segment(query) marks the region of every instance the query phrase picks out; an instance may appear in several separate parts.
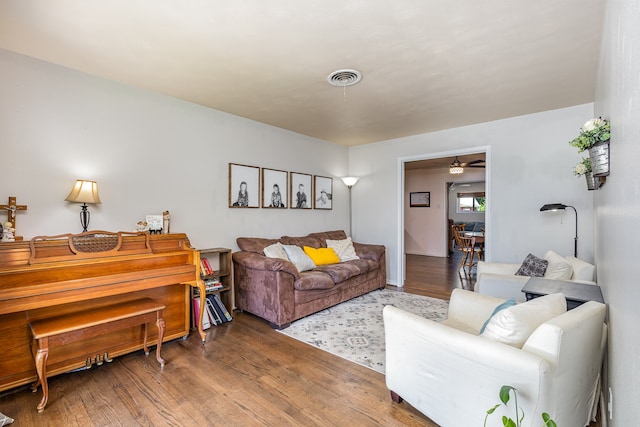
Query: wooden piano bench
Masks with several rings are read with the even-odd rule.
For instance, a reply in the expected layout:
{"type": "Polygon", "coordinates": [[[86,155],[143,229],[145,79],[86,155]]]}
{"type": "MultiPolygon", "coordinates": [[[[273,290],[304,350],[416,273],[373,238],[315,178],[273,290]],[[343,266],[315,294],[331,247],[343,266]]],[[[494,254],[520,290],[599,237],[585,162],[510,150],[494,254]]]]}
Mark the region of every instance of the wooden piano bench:
{"type": "Polygon", "coordinates": [[[144,332],[144,348],[145,354],[149,354],[147,343],[147,323],[154,321],[158,328],[158,340],[156,352],[156,358],[162,367],[165,363],[161,356],[161,347],[164,333],[165,323],[163,317],[164,305],[149,298],[144,298],[62,316],[34,321],[29,324],[33,337],[33,344],[32,348],[38,379],[31,389],[35,392],[41,383],[44,396],[37,407],[38,412],[43,412],[48,400],[48,390],[46,366],[50,348],[105,334],[114,331],[142,325],[144,332]]]}

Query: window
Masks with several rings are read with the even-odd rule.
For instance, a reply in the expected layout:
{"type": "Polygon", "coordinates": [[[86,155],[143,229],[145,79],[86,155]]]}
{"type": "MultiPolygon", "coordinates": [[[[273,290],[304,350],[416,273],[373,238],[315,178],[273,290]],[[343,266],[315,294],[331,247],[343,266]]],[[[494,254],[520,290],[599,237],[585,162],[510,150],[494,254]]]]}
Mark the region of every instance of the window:
{"type": "Polygon", "coordinates": [[[468,193],[457,193],[457,213],[485,212],[486,208],[486,201],[485,192],[470,192],[468,193]]]}

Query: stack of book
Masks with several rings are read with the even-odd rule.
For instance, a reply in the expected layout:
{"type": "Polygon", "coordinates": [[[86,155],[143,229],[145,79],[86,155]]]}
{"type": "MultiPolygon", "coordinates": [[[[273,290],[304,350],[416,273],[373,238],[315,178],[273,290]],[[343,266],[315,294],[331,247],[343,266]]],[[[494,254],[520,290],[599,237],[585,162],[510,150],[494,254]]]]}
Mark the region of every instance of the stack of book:
{"type": "MultiPolygon", "coordinates": [[[[219,325],[231,321],[232,317],[230,313],[220,298],[219,294],[208,294],[206,297],[206,305],[203,317],[203,329],[207,329],[213,325],[219,325]]],[[[196,322],[198,321],[200,313],[200,297],[195,295],[193,299],[194,313],[194,317],[196,322]]]]}
{"type": "Polygon", "coordinates": [[[210,279],[206,279],[204,280],[206,291],[210,291],[222,289],[224,287],[220,280],[216,278],[212,278],[210,279]]]}
{"type": "Polygon", "coordinates": [[[212,267],[207,258],[202,258],[200,259],[201,269],[201,275],[204,276],[213,276],[215,273],[212,267]]]}

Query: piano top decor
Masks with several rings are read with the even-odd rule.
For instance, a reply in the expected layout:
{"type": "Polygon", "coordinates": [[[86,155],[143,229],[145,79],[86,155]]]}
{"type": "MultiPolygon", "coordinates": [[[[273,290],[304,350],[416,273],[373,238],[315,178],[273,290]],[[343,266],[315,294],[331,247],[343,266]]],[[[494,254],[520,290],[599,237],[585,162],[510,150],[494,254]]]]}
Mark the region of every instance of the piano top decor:
{"type": "Polygon", "coordinates": [[[127,232],[89,231],[78,234],[65,234],[53,236],[36,236],[30,240],[30,249],[31,253],[29,264],[44,262],[62,261],[111,256],[117,256],[131,254],[152,253],[149,241],[149,232],[127,232]],[[127,244],[123,247],[123,236],[128,237],[127,244]],[[56,242],[55,246],[47,243],[47,242],[56,242]]]}

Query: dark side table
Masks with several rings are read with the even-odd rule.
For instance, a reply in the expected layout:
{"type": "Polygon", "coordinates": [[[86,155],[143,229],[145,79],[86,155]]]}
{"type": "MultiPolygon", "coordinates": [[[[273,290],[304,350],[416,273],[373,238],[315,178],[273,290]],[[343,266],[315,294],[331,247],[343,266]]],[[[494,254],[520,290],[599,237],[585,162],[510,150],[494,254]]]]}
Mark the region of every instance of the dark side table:
{"type": "Polygon", "coordinates": [[[564,293],[567,303],[567,310],[570,310],[588,301],[595,301],[604,303],[600,287],[596,285],[567,281],[556,280],[539,277],[532,277],[526,283],[522,290],[526,297],[527,301],[535,298],[554,293],[564,293]]]}

